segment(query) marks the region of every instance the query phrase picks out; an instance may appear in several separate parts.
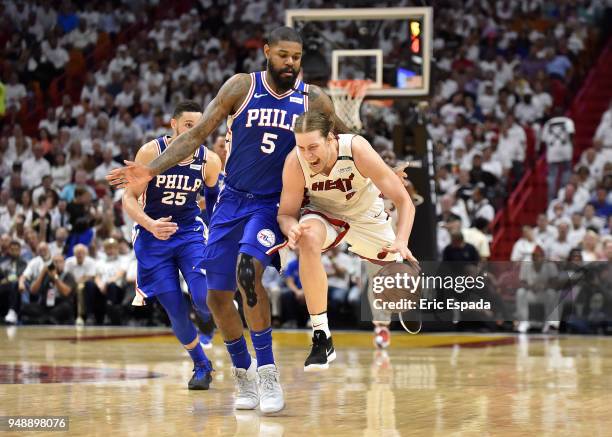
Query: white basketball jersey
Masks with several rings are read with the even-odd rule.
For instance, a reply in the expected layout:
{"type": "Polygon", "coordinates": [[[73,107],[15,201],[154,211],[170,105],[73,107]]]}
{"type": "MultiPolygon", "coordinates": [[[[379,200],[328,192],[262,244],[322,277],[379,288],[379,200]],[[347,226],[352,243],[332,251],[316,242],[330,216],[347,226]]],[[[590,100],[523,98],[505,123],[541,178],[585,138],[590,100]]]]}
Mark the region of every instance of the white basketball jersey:
{"type": "Polygon", "coordinates": [[[341,134],[338,139],[339,147],[337,160],[328,176],[320,173],[313,175],[308,164],[297,148],[297,154],[305,179],[305,196],[307,203],[305,207],[324,211],[343,216],[356,216],[370,209],[378,203],[382,206],[383,202],[380,191],[369,178],[363,177],[356,167],[353,158],[351,145],[354,134],[341,134]]]}

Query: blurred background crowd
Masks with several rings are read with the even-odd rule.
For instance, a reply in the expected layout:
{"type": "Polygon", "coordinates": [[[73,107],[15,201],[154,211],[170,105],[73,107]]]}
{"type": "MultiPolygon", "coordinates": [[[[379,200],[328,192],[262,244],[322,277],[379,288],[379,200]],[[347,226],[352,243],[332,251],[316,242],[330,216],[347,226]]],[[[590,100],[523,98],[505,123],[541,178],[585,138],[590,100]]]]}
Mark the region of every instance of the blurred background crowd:
{"type": "MultiPolygon", "coordinates": [[[[136,268],[131,242],[131,222],[121,208],[121,190],[111,190],[104,178],[107,172],[133,157],[140,144],[169,132],[169,118],[175,104],[189,98],[206,106],[224,81],[236,72],[264,70],[263,48],[266,31],[284,23],[284,10],[291,7],[324,7],[323,2],[214,0],[177,1],[171,9],[155,0],[72,2],[68,0],[4,1],[0,3],[0,315],[7,323],[156,324],[164,320],[157,308],[131,308],[136,268]]],[[[420,115],[435,149],[438,260],[479,262],[491,258],[492,224],[511,194],[540,155],[547,163],[547,210],[525,228],[510,254],[511,261],[612,261],[612,105],[598,117],[597,127],[586,147],[575,148],[575,122],[566,112],[609,37],[601,24],[610,18],[610,5],[598,0],[556,2],[541,0],[432,1],[435,11],[433,78],[434,90],[427,102],[411,109],[420,115]]],[[[330,311],[348,326],[356,324],[362,284],[360,262],[343,247],[323,255],[329,279],[330,311]]],[[[395,127],[407,122],[401,103],[383,108],[365,103],[361,109],[365,135],[390,165],[411,156],[410,145],[393,143],[395,127]]],[[[307,317],[295,259],[282,277],[269,269],[264,282],[271,294],[275,326],[302,327],[307,317]]],[[[534,290],[533,275],[521,273],[522,294],[510,297],[510,318],[526,321],[525,310],[549,302],[534,290]]],[[[392,33],[382,34],[377,44],[389,53],[402,48],[402,39],[392,33]]],[[[326,41],[349,38],[355,31],[350,26],[327,29],[326,41]]],[[[223,126],[208,142],[224,159],[223,126]]],[[[612,305],[612,299],[602,292],[603,307],[612,305]]],[[[392,6],[413,6],[407,0],[392,6]]]]}

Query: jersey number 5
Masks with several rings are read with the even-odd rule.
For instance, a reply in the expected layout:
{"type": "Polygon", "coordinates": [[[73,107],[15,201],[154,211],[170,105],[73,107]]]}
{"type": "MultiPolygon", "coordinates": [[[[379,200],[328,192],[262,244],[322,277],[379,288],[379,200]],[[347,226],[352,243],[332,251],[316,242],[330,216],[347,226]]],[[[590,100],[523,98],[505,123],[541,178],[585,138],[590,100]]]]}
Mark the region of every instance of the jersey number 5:
{"type": "Polygon", "coordinates": [[[268,133],[264,133],[262,141],[261,150],[265,153],[267,154],[271,154],[275,149],[275,145],[274,141],[278,138],[277,134],[268,133]]]}
{"type": "Polygon", "coordinates": [[[186,197],[187,193],[181,192],[164,192],[161,202],[168,205],[176,205],[180,206],[186,204],[186,197]]]}

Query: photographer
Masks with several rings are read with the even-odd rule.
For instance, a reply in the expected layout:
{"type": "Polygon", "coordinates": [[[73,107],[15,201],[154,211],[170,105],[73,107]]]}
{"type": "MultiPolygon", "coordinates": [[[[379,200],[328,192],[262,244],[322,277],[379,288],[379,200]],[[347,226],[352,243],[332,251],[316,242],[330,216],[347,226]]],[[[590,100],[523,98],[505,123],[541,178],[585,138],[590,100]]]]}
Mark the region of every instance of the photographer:
{"type": "Polygon", "coordinates": [[[58,324],[61,323],[71,323],[74,318],[75,307],[74,302],[74,293],[75,283],[71,274],[64,270],[65,263],[62,255],[55,255],[52,258],[52,262],[44,267],[38,277],[31,286],[30,299],[30,303],[23,305],[22,312],[22,318],[25,322],[58,324]]]}

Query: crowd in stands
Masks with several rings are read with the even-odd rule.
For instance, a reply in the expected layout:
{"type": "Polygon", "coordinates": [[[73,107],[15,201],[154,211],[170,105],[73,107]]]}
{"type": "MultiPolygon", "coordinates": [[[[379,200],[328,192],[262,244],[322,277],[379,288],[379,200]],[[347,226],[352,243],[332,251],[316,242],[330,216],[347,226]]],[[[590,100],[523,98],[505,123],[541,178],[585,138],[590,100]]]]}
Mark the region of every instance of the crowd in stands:
{"type": "MultiPolygon", "coordinates": [[[[26,100],[33,80],[44,86],[64,68],[69,50],[89,51],[101,32],[111,35],[138,19],[138,14],[156,2],[96,1],[79,4],[63,1],[1,2],[0,49],[4,58],[0,71],[5,98],[0,109],[5,115],[0,138],[0,313],[7,322],[152,323],[156,315],[129,307],[134,292],[135,262],[131,245],[131,222],[121,209],[121,190],[112,191],[104,179],[107,172],[133,156],[139,146],[150,139],[168,133],[169,115],[177,102],[190,98],[206,106],[222,83],[236,71],[253,71],[266,68],[262,50],[266,30],[284,22],[284,8],[271,1],[227,2],[198,1],[189,13],[157,21],[126,43],[117,45],[114,57],[86,75],[79,100],[64,94],[60,107],[49,107],[36,135],[26,136],[21,124],[5,122],[26,100]]],[[[582,259],[609,259],[612,169],[604,150],[612,150],[612,108],[603,117],[591,149],[584,152],[575,168],[570,165],[572,120],[549,121],[563,115],[569,89],[581,79],[580,61],[593,39],[592,31],[605,6],[597,0],[563,4],[541,0],[519,1],[470,1],[437,9],[434,27],[434,91],[424,111],[428,133],[435,145],[439,256],[444,260],[480,261],[489,258],[490,224],[533,158],[527,146],[532,137],[536,154],[546,150],[555,169],[550,208],[516,245],[512,260],[529,260],[539,246],[548,260],[567,259],[573,247],[580,247],[582,259]]],[[[330,311],[350,315],[358,304],[362,283],[358,260],[343,248],[323,256],[330,279],[330,311]]],[[[295,259],[283,278],[268,269],[265,280],[272,297],[276,325],[302,326],[307,320],[295,259]]],[[[395,160],[390,139],[394,125],[401,122],[395,109],[373,110],[365,103],[363,117],[366,135],[391,165],[395,160]]],[[[391,52],[399,41],[392,36],[382,45],[391,52]]],[[[222,126],[209,142],[224,134],[222,126]]],[[[337,38],[344,37],[341,29],[333,30],[337,38]]]]}
{"type": "MultiPolygon", "coordinates": [[[[490,225],[527,168],[533,165],[539,154],[546,154],[549,208],[533,225],[523,228],[523,236],[513,247],[510,261],[555,261],[559,269],[574,256],[584,261],[612,261],[611,213],[612,189],[612,135],[610,110],[605,113],[590,148],[583,152],[577,164],[573,165],[575,122],[564,115],[571,95],[569,91],[579,84],[584,74],[579,67],[596,35],[591,32],[603,16],[606,4],[599,2],[557,3],[537,1],[469,2],[465,15],[451,9],[436,13],[434,49],[439,54],[436,66],[440,74],[435,95],[429,104],[427,129],[437,148],[438,248],[443,260],[485,261],[490,255],[490,225]],[[459,35],[448,29],[460,29],[459,35]],[[534,147],[528,150],[530,140],[534,147]]],[[[510,299],[515,300],[517,327],[522,333],[530,329],[528,304],[540,304],[545,306],[546,320],[559,320],[559,315],[548,310],[555,299],[534,285],[536,275],[517,269],[521,287],[510,299]]],[[[612,310],[612,295],[606,298],[607,311],[612,310]]],[[[544,323],[543,330],[558,326],[544,323]]]]}

